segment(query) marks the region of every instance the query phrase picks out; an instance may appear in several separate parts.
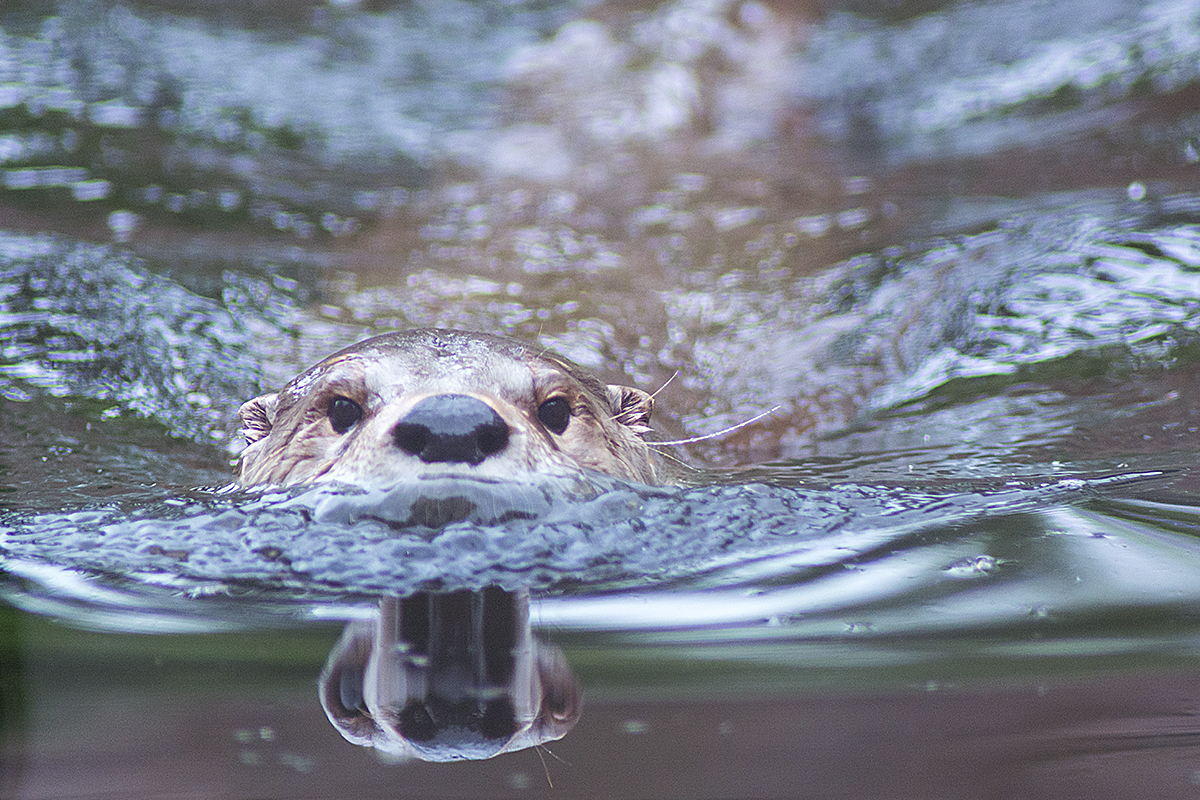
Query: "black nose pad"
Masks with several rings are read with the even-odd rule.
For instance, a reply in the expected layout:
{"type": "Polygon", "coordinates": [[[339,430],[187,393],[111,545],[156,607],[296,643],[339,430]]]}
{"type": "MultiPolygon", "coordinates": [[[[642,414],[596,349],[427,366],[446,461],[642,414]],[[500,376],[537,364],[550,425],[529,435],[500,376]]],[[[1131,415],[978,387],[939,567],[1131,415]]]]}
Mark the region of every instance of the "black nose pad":
{"type": "Polygon", "coordinates": [[[417,403],[394,427],[392,432],[395,443],[406,453],[417,456],[426,463],[451,462],[478,464],[488,457],[505,449],[509,439],[509,427],[495,410],[479,399],[459,394],[443,394],[426,398],[417,403]]]}

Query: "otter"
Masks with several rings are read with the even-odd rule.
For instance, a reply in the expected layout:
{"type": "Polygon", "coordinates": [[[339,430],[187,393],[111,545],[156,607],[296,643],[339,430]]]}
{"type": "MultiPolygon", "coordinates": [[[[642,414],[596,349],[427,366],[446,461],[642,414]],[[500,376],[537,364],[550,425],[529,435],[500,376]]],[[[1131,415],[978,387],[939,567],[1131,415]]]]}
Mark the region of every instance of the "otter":
{"type": "Polygon", "coordinates": [[[437,329],[417,329],[376,336],[336,352],[294,378],[279,391],[245,402],[238,411],[247,445],[240,458],[241,486],[337,482],[372,488],[387,487],[420,477],[461,475],[492,479],[518,479],[524,475],[576,475],[589,470],[636,482],[655,484],[659,478],[645,438],[653,405],[653,396],[636,388],[604,384],[570,361],[502,336],[437,329]]]}
{"type": "Polygon", "coordinates": [[[533,635],[529,618],[529,592],[488,587],[482,590],[416,594],[403,598],[383,598],[373,619],[350,622],[329,657],[319,679],[319,697],[328,719],[348,741],[400,757],[436,761],[489,758],[564,737],[579,720],[583,704],[582,691],[560,648],[533,635]]]}

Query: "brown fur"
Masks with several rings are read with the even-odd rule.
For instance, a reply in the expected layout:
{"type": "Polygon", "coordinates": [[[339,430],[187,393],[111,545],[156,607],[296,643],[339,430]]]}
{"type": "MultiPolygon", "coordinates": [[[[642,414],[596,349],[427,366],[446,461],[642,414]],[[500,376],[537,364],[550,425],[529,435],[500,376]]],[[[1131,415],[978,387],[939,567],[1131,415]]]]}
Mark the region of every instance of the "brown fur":
{"type": "Polygon", "coordinates": [[[334,481],[377,487],[431,474],[462,474],[517,479],[523,474],[575,474],[585,469],[644,483],[657,483],[655,468],[642,434],[647,431],[654,399],[640,389],[604,385],[572,363],[501,336],[432,329],[422,329],[381,335],[340,351],[300,374],[279,391],[250,400],[239,411],[247,447],[241,458],[241,485],[288,484],[334,481]],[[391,431],[404,414],[424,398],[449,393],[470,395],[490,406],[509,426],[508,447],[476,464],[427,464],[394,445],[391,431]],[[570,403],[571,419],[562,434],[551,433],[538,419],[538,405],[560,395],[570,403]],[[326,410],[338,396],[351,399],[363,409],[363,418],[343,434],[334,430],[326,410]]]}

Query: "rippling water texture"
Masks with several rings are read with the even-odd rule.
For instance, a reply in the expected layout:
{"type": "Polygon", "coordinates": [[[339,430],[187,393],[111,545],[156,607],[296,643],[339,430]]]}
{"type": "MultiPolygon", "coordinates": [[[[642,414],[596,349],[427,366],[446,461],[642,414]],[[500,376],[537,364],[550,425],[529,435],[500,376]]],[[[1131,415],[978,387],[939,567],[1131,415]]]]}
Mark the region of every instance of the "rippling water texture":
{"type": "Polygon", "coordinates": [[[1038,485],[1019,481],[968,491],[938,491],[846,485],[824,490],[803,490],[759,484],[679,490],[628,487],[598,478],[586,485],[522,485],[442,479],[365,495],[332,488],[250,497],[174,499],[159,507],[16,516],[1,533],[10,571],[21,572],[23,560],[50,562],[88,570],[137,575],[154,583],[157,574],[175,586],[232,583],[281,587],[301,594],[364,595],[450,589],[582,586],[723,584],[780,578],[792,581],[924,533],[976,520],[1091,498],[1106,485],[1137,481],[1131,476],[1088,481],[1070,478],[1038,485]]]}

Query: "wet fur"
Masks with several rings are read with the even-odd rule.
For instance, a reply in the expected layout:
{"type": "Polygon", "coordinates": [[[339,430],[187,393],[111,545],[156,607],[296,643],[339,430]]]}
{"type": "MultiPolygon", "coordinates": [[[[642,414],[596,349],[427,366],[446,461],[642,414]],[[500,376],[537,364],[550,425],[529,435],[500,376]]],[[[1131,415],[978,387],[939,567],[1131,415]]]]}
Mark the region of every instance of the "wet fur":
{"type": "Polygon", "coordinates": [[[337,352],[301,374],[279,391],[245,402],[239,413],[248,445],[241,458],[241,485],[290,484],[332,481],[377,486],[431,474],[468,474],[512,479],[526,473],[571,475],[585,469],[644,483],[659,482],[652,457],[642,436],[648,429],[654,399],[633,387],[607,386],[568,361],[503,337],[430,328],[382,335],[337,352]],[[509,425],[510,441],[506,449],[477,464],[426,464],[396,448],[389,432],[420,399],[439,393],[468,394],[490,405],[509,425]],[[332,398],[346,396],[364,408],[363,420],[342,435],[333,430],[326,411],[332,398]],[[571,406],[570,422],[561,435],[549,431],[538,421],[537,405],[556,395],[565,397],[571,406]]]}

